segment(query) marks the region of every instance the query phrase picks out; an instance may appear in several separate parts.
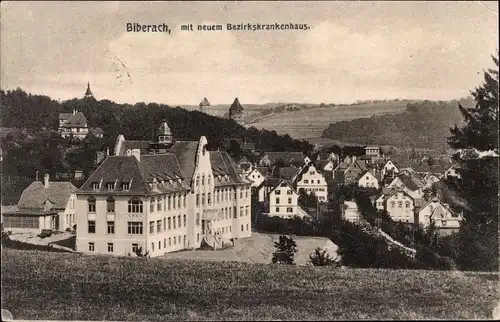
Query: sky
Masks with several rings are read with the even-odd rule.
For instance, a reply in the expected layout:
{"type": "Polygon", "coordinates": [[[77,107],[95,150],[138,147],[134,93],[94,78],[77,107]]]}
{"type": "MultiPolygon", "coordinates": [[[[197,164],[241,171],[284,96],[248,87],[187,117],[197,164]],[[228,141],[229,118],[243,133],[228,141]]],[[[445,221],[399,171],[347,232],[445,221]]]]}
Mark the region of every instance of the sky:
{"type": "Polygon", "coordinates": [[[447,100],[468,96],[470,90],[482,82],[484,69],[494,67],[490,56],[498,51],[498,3],[483,1],[451,2],[267,2],[140,2],[16,2],[2,1],[1,6],[0,86],[4,90],[19,88],[34,94],[41,94],[62,100],[83,96],[88,81],[96,99],[107,99],[120,103],[153,102],[174,105],[197,105],[205,96],[213,104],[230,104],[237,96],[242,104],[261,104],[269,102],[326,103],[348,103],[358,100],[407,98],[412,99],[447,100]],[[180,31],[181,24],[227,24],[252,23],[271,24],[276,23],[308,24],[309,30],[262,31],[180,31]],[[146,24],[168,24],[172,33],[134,33],[125,31],[127,22],[146,24]]]}

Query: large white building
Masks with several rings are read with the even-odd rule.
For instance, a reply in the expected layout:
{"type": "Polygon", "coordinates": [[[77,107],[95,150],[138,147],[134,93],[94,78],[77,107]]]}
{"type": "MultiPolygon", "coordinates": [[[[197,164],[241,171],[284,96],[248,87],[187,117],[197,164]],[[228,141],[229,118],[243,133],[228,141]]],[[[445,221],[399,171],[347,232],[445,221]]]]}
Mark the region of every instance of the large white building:
{"type": "Polygon", "coordinates": [[[297,177],[296,180],[296,186],[298,191],[304,189],[308,195],[314,192],[320,202],[326,202],[328,194],[328,186],[325,177],[311,164],[305,166],[297,177]]]}
{"type": "Polygon", "coordinates": [[[87,253],[102,253],[120,255],[134,254],[139,247],[152,256],[160,256],[169,252],[200,247],[203,242],[214,248],[221,248],[233,238],[243,238],[251,235],[251,209],[250,182],[238,174],[234,163],[225,151],[206,151],[207,139],[203,136],[197,141],[175,141],[165,120],[159,130],[157,142],[127,141],[121,135],[117,140],[114,156],[109,156],[88,179],[77,193],[76,207],[78,216],[76,246],[77,251],[87,253]]]}

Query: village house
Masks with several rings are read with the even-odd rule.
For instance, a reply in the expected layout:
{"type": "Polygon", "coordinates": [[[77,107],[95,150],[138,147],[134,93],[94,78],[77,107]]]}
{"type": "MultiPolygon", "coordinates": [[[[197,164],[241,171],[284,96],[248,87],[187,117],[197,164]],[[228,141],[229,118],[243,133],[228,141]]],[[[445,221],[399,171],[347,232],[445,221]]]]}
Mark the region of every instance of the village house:
{"type": "Polygon", "coordinates": [[[269,177],[262,182],[260,186],[259,186],[255,189],[255,193],[257,193],[259,202],[268,202],[268,197],[270,192],[281,180],[282,179],[269,177]]]}
{"type": "Polygon", "coordinates": [[[233,238],[243,238],[251,235],[251,210],[250,181],[243,179],[237,172],[236,166],[227,153],[222,151],[207,151],[207,139],[203,136],[197,141],[175,141],[166,120],[159,129],[156,142],[138,141],[126,141],[122,135],[118,137],[114,156],[108,156],[77,192],[77,227],[76,250],[80,252],[122,255],[134,254],[140,248],[151,256],[160,256],[169,252],[200,247],[202,243],[212,248],[221,248],[233,238]]]}
{"type": "Polygon", "coordinates": [[[356,183],[363,172],[367,170],[366,165],[363,161],[357,160],[355,156],[351,157],[348,157],[343,161],[334,169],[333,174],[334,181],[344,184],[349,184],[356,183]]]}
{"type": "Polygon", "coordinates": [[[393,221],[397,221],[410,223],[414,223],[414,213],[415,203],[413,198],[409,194],[402,190],[396,190],[389,195],[384,196],[384,208],[387,212],[393,221]]]}
{"type": "Polygon", "coordinates": [[[371,171],[365,171],[360,177],[358,180],[358,185],[359,187],[380,189],[379,183],[379,181],[376,176],[373,175],[371,171]]]}
{"type": "Polygon", "coordinates": [[[328,188],[327,182],[324,176],[311,164],[311,165],[303,167],[295,180],[296,187],[299,192],[302,188],[308,194],[314,193],[320,202],[327,202],[328,188]]]}
{"type": "Polygon", "coordinates": [[[101,128],[89,128],[87,120],[83,113],[76,110],[76,109],[71,113],[59,113],[59,132],[62,137],[66,138],[73,137],[79,139],[83,139],[91,133],[98,138],[103,138],[103,132],[101,128]]]}
{"type": "Polygon", "coordinates": [[[252,188],[256,188],[260,186],[265,179],[266,177],[256,168],[254,168],[251,172],[246,175],[246,178],[252,182],[251,185],[252,188]]]}
{"type": "Polygon", "coordinates": [[[376,158],[379,158],[380,156],[380,148],[375,146],[368,146],[366,147],[365,148],[365,155],[372,156],[376,158]]]}
{"type": "Polygon", "coordinates": [[[383,178],[388,177],[393,177],[399,173],[399,171],[398,167],[394,164],[392,160],[387,160],[384,165],[382,169],[382,176],[383,178]]]}
{"type": "Polygon", "coordinates": [[[298,204],[299,195],[288,180],[282,180],[269,192],[269,209],[268,216],[275,216],[283,218],[292,218],[296,216],[303,218],[307,217],[308,215],[298,204]]]}
{"type": "Polygon", "coordinates": [[[444,172],[444,178],[447,179],[460,179],[461,177],[460,173],[459,172],[459,167],[455,165],[450,165],[444,172]]]}
{"type": "Polygon", "coordinates": [[[404,174],[401,174],[394,178],[391,183],[386,187],[389,189],[402,189],[414,199],[419,199],[423,198],[423,189],[417,184],[412,176],[404,174]]]}
{"type": "Polygon", "coordinates": [[[69,182],[50,182],[48,174],[45,174],[43,183],[39,181],[34,182],[24,189],[17,206],[16,210],[3,213],[3,227],[7,230],[17,233],[39,233],[44,229],[56,231],[62,231],[73,228],[77,221],[75,204],[77,188],[69,182]]]}
{"type": "Polygon", "coordinates": [[[448,205],[439,200],[438,198],[434,197],[419,208],[415,210],[415,223],[418,223],[421,227],[426,228],[433,222],[438,229],[443,231],[450,232],[456,232],[460,228],[460,224],[463,219],[462,216],[456,214],[450,209],[448,205]]]}
{"type": "Polygon", "coordinates": [[[355,223],[359,223],[361,218],[360,211],[359,213],[358,208],[356,202],[352,201],[344,201],[342,207],[342,219],[351,222],[355,223]]]}

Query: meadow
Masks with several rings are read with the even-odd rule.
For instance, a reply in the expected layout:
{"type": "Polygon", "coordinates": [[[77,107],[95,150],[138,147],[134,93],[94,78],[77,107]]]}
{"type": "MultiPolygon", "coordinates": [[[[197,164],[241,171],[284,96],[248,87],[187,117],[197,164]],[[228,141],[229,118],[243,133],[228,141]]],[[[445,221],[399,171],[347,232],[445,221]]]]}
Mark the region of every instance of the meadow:
{"type": "Polygon", "coordinates": [[[357,105],[340,105],[333,107],[320,107],[304,109],[296,111],[287,111],[259,119],[256,123],[248,124],[259,129],[275,130],[280,135],[288,134],[295,139],[312,139],[321,137],[324,130],[329,124],[341,121],[347,121],[358,118],[368,118],[373,115],[390,114],[398,113],[405,110],[407,102],[403,101],[398,102],[376,103],[365,103],[357,105]]]}
{"type": "Polygon", "coordinates": [[[487,319],[491,317],[497,295],[498,275],[437,271],[356,269],[337,269],[326,267],[308,267],[222,262],[128,258],[2,249],[2,308],[11,311],[15,319],[103,320],[277,320],[402,319],[487,319]]]}

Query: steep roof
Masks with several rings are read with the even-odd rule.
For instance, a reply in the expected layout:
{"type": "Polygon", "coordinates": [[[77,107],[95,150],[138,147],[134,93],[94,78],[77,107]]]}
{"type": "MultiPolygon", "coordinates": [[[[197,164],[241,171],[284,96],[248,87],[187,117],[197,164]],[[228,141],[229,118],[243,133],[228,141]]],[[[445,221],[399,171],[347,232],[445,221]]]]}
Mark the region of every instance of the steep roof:
{"type": "Polygon", "coordinates": [[[166,120],[163,120],[158,130],[158,135],[172,135],[172,132],[166,120]]]}
{"type": "Polygon", "coordinates": [[[93,95],[90,89],[90,84],[88,81],[88,85],[85,93],[85,96],[93,96],[93,95]]]}
{"type": "Polygon", "coordinates": [[[198,145],[198,141],[176,141],[173,145],[169,150],[170,153],[174,153],[176,155],[180,168],[186,177],[189,181],[193,176],[196,165],[196,160],[198,145]]]}
{"type": "Polygon", "coordinates": [[[200,102],[199,106],[201,107],[202,106],[210,106],[210,104],[206,97],[200,102]]]}
{"type": "Polygon", "coordinates": [[[266,186],[264,187],[269,187],[273,188],[283,179],[269,177],[264,179],[262,183],[261,183],[257,189],[261,189],[259,188],[266,186]]]}
{"type": "Polygon", "coordinates": [[[45,188],[43,182],[35,181],[24,190],[18,203],[18,208],[31,208],[40,209],[44,208],[44,203],[49,199],[56,209],[65,209],[71,194],[76,192],[78,190],[74,185],[69,182],[49,182],[49,186],[45,188]]]}
{"type": "Polygon", "coordinates": [[[402,181],[405,185],[407,187],[411,190],[414,191],[419,189],[419,187],[417,183],[415,182],[411,176],[402,174],[398,176],[402,181]]]}
{"type": "Polygon", "coordinates": [[[286,184],[291,190],[297,194],[299,193],[295,190],[295,189],[290,181],[290,180],[283,179],[279,179],[278,183],[271,189],[269,193],[270,193],[283,184],[286,184]]]}
{"type": "Polygon", "coordinates": [[[59,119],[62,120],[66,121],[69,117],[73,115],[73,113],[59,113],[59,119]]]}
{"type": "Polygon", "coordinates": [[[225,182],[217,178],[217,175],[228,175],[231,181],[226,183],[245,183],[249,182],[249,181],[241,177],[238,173],[234,162],[227,153],[226,151],[209,151],[212,168],[215,178],[215,185],[221,185],[225,183],[225,182]]]}
{"type": "Polygon", "coordinates": [[[95,135],[103,135],[104,133],[102,129],[103,128],[97,127],[93,128],[90,128],[89,131],[90,132],[94,134],[95,135]]]}
{"type": "Polygon", "coordinates": [[[282,179],[291,180],[297,175],[302,171],[301,170],[300,168],[292,167],[283,167],[279,169],[279,177],[282,179]]]}
{"type": "Polygon", "coordinates": [[[233,113],[243,112],[243,108],[240,103],[237,97],[236,97],[229,109],[230,114],[233,113]]]}
{"type": "Polygon", "coordinates": [[[62,127],[67,128],[72,128],[85,127],[88,122],[86,118],[82,112],[77,112],[77,113],[70,116],[65,122],[62,126],[62,127]]]}

